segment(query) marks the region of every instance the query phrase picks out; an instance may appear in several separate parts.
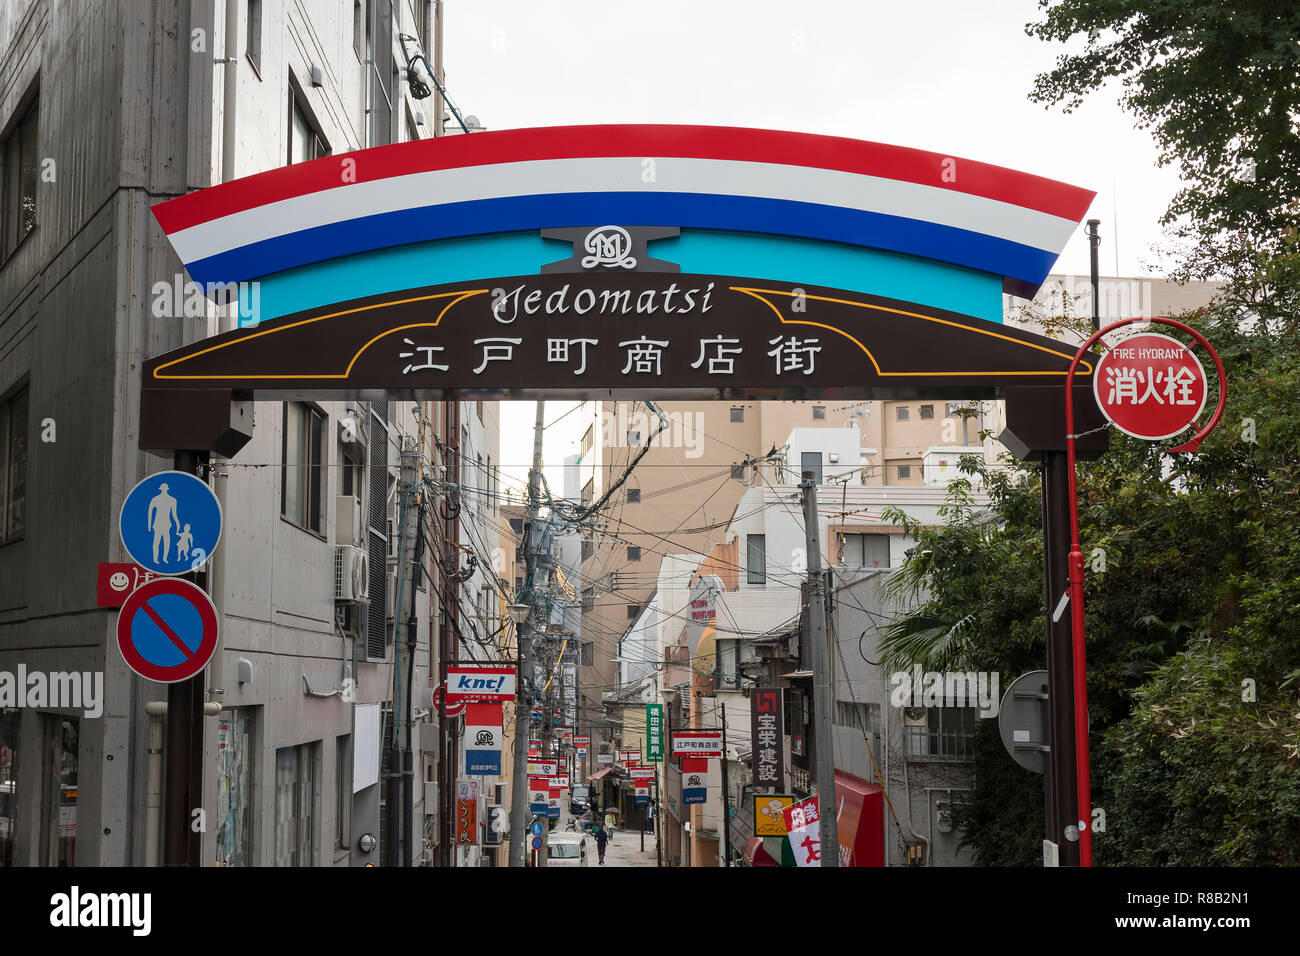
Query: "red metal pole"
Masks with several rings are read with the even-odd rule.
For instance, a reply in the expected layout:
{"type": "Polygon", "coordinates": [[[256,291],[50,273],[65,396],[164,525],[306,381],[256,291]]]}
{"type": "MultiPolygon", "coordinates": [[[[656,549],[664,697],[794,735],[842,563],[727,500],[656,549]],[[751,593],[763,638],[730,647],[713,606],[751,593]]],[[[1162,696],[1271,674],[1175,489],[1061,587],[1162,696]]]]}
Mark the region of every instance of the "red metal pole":
{"type": "Polygon", "coordinates": [[[1093,333],[1079,348],[1067,372],[1065,400],[1066,418],[1066,442],[1070,513],[1071,543],[1068,561],[1073,640],[1075,725],[1077,774],[1078,825],[1080,844],[1080,867],[1092,867],[1092,839],[1085,657],[1084,562],[1079,539],[1078,503],[1077,499],[1073,379],[1080,362],[1091,347],[1108,332],[1136,322],[1150,322],[1173,326],[1189,334],[1208,351],[1215,363],[1220,385],[1217,407],[1210,421],[1187,442],[1168,451],[1172,453],[1195,452],[1206,435],[1217,425],[1226,404],[1226,374],[1219,355],[1202,335],[1183,323],[1164,317],[1134,317],[1117,321],[1093,333]]]}

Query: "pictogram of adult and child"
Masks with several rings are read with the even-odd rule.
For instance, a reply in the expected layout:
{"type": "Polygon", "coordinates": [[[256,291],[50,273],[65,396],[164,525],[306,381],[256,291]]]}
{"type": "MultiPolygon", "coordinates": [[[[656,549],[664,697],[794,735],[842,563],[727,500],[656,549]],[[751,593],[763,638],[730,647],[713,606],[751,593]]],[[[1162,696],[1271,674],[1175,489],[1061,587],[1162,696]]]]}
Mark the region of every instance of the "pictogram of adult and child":
{"type": "Polygon", "coordinates": [[[159,574],[169,575],[195,571],[206,562],[217,546],[221,533],[222,518],[220,505],[207,482],[183,472],[169,471],[154,474],[137,484],[124,501],[120,524],[122,539],[128,553],[136,563],[159,574]]]}
{"type": "Polygon", "coordinates": [[[152,554],[155,563],[159,562],[159,552],[161,547],[162,563],[170,563],[171,532],[173,523],[179,533],[177,537],[177,560],[187,560],[193,544],[193,536],[190,529],[191,525],[187,523],[181,528],[177,500],[168,493],[169,486],[165,481],[156,496],[150,500],[147,509],[148,524],[147,530],[153,532],[152,554]]]}

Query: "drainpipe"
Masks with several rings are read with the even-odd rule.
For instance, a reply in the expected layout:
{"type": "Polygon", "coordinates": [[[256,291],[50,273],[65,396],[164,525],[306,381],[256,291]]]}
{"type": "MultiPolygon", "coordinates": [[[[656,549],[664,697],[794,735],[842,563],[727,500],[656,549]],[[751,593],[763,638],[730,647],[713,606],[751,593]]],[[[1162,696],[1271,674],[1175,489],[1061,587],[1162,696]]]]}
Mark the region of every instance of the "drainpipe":
{"type": "Polygon", "coordinates": [[[167,701],[148,701],[145,706],[148,723],[145,843],[144,866],[157,868],[158,864],[161,809],[163,727],[163,718],[167,710],[167,701]]]}

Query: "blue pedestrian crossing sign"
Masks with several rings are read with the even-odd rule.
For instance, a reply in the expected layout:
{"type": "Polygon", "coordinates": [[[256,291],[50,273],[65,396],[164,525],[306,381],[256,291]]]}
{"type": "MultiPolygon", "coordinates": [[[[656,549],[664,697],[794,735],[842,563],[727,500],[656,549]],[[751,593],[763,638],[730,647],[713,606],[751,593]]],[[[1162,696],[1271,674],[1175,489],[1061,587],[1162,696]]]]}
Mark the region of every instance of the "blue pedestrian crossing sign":
{"type": "Polygon", "coordinates": [[[191,474],[179,471],[166,471],[153,474],[139,482],[127,496],[122,506],[119,527],[121,539],[132,560],[142,567],[161,575],[179,575],[198,571],[215,551],[222,533],[222,512],[217,498],[206,482],[191,474]]]}
{"type": "Polygon", "coordinates": [[[539,821],[534,821],[530,826],[531,835],[540,837],[543,833],[543,824],[539,821]]]}

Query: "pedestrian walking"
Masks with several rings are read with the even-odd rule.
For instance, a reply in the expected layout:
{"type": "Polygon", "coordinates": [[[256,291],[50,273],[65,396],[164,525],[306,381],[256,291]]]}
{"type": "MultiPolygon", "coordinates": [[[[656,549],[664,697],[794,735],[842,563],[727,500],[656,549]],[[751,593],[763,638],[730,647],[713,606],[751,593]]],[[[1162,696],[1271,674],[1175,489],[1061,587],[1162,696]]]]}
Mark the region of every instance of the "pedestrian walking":
{"type": "Polygon", "coordinates": [[[612,841],[615,821],[613,810],[607,807],[605,817],[605,828],[608,832],[608,838],[612,841]]]}
{"type": "Polygon", "coordinates": [[[599,865],[603,865],[605,861],[605,856],[609,835],[605,829],[598,825],[595,826],[594,835],[597,847],[599,860],[599,865]]]}

